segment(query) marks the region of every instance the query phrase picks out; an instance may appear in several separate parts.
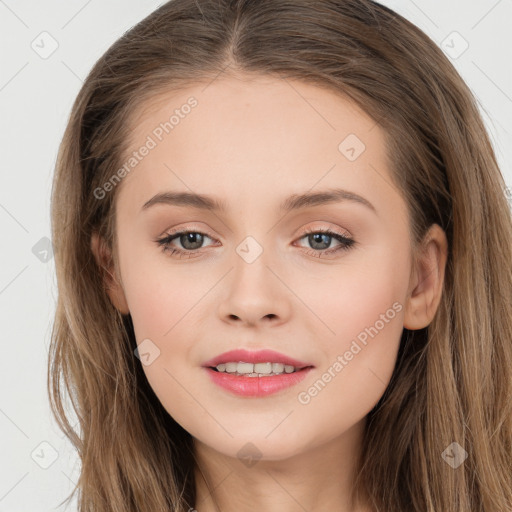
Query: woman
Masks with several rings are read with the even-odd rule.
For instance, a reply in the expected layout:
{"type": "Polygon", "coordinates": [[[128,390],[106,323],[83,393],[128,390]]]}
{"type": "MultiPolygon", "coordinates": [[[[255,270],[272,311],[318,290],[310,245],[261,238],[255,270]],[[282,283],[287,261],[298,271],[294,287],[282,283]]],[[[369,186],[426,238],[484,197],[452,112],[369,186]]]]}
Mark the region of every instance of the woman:
{"type": "Polygon", "coordinates": [[[59,294],[49,364],[49,391],[55,415],[77,448],[82,462],[79,490],[81,511],[293,510],[498,512],[512,509],[511,377],[512,345],[512,223],[501,173],[472,94],[447,58],[424,33],[396,13],[370,0],[307,1],[175,0],[165,4],[118,40],[95,65],[78,96],[59,153],[52,199],[52,221],[59,294]],[[81,433],[72,432],[62,405],[61,375],[78,413],[81,433]]]}

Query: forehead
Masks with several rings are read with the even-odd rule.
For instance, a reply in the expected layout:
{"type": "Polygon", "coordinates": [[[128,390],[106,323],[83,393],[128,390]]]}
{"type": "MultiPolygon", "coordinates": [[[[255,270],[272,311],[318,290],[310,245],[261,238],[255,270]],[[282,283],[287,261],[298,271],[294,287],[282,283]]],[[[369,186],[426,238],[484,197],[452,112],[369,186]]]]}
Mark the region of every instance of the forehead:
{"type": "Polygon", "coordinates": [[[342,187],[375,197],[375,187],[381,187],[381,194],[396,193],[392,188],[384,134],[375,121],[346,96],[316,85],[291,80],[266,77],[221,77],[212,81],[192,84],[188,87],[162,92],[142,104],[132,117],[129,128],[129,148],[124,160],[146,144],[152,147],[122,182],[123,195],[129,195],[130,203],[142,206],[151,195],[169,188],[209,193],[238,199],[240,205],[247,205],[251,198],[263,193],[270,202],[272,194],[281,199],[293,192],[301,193],[312,188],[342,187]]]}

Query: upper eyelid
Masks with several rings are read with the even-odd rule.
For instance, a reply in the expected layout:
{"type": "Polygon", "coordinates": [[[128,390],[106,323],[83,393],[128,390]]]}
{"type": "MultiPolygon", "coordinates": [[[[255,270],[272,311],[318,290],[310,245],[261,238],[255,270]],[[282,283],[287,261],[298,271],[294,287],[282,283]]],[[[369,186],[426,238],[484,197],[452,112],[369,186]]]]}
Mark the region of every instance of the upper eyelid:
{"type": "MultiPolygon", "coordinates": [[[[200,228],[185,227],[183,228],[178,228],[174,230],[167,230],[162,233],[161,237],[170,236],[186,233],[199,233],[207,236],[213,239],[217,239],[208,233],[208,231],[200,228]]],[[[321,227],[308,227],[303,230],[302,235],[313,233],[320,232],[330,231],[337,234],[347,236],[349,237],[352,236],[347,229],[343,228],[338,229],[330,227],[323,226],[321,227]]]]}
{"type": "Polygon", "coordinates": [[[210,238],[214,240],[216,240],[216,238],[208,233],[206,230],[200,229],[183,228],[179,228],[175,230],[167,230],[159,237],[160,239],[186,233],[197,233],[208,236],[210,238]]]}

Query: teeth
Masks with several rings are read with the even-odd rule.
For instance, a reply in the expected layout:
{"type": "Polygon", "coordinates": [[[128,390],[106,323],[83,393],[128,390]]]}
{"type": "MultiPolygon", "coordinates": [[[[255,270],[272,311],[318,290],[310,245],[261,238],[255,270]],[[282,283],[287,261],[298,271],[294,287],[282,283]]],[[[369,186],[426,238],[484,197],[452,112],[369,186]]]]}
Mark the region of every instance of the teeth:
{"type": "Polygon", "coordinates": [[[283,373],[291,373],[299,370],[294,367],[294,366],[268,362],[260,363],[232,362],[218,364],[216,368],[219,372],[223,372],[252,377],[260,376],[258,377],[266,376],[279,375],[283,373]]]}

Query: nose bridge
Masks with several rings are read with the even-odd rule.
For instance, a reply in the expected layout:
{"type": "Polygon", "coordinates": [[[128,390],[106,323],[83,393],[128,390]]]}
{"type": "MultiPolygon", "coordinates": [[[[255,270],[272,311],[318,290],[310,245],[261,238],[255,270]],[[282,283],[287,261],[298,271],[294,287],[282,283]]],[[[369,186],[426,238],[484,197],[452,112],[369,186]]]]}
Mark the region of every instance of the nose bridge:
{"type": "Polygon", "coordinates": [[[266,317],[286,317],[289,310],[289,297],[286,297],[286,289],[276,276],[275,260],[272,249],[263,245],[268,238],[257,240],[255,236],[247,235],[235,248],[235,253],[233,257],[233,269],[228,278],[228,283],[220,305],[219,312],[222,316],[231,318],[235,316],[250,323],[254,323],[266,317]]]}
{"type": "Polygon", "coordinates": [[[272,250],[268,246],[268,237],[263,240],[263,236],[258,236],[258,240],[255,236],[248,235],[236,246],[233,260],[234,268],[232,279],[232,284],[235,288],[238,286],[245,288],[249,287],[252,294],[258,295],[270,292],[275,287],[275,283],[271,283],[276,278],[269,269],[272,264],[271,260],[272,250]]]}

